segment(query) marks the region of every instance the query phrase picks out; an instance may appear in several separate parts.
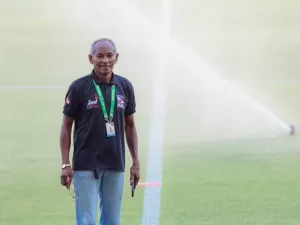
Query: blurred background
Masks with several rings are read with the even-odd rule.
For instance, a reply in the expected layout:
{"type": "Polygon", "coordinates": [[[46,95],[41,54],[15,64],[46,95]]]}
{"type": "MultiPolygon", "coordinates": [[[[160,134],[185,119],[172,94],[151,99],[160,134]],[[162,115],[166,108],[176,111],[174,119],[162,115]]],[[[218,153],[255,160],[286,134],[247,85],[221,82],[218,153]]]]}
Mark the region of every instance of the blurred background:
{"type": "MultiPolygon", "coordinates": [[[[69,84],[74,80],[89,73],[92,68],[87,59],[91,44],[96,38],[107,37],[115,40],[120,56],[115,72],[131,80],[135,88],[137,103],[136,119],[139,133],[140,151],[145,173],[146,168],[150,125],[156,121],[151,120],[153,93],[157,91],[153,77],[165,76],[167,82],[167,100],[164,108],[166,112],[164,139],[163,184],[161,196],[161,224],[216,224],[220,225],[263,224],[299,224],[300,218],[296,210],[300,203],[298,177],[299,142],[297,137],[288,137],[290,125],[300,126],[298,101],[300,82],[300,1],[251,1],[223,0],[201,1],[191,0],[183,2],[176,0],[172,3],[169,38],[166,45],[161,27],[163,14],[162,2],[157,0],[138,0],[116,1],[100,0],[7,1],[1,0],[0,17],[0,98],[1,102],[0,123],[0,172],[0,223],[4,225],[23,224],[72,224],[74,211],[72,199],[59,184],[60,162],[59,133],[65,94],[69,84]],[[160,74],[161,52],[167,47],[165,74],[160,74]],[[187,195],[180,197],[184,190],[187,195]]],[[[124,224],[140,224],[142,215],[143,189],[139,189],[136,199],[132,200],[126,187],[123,215],[124,224]]]]}

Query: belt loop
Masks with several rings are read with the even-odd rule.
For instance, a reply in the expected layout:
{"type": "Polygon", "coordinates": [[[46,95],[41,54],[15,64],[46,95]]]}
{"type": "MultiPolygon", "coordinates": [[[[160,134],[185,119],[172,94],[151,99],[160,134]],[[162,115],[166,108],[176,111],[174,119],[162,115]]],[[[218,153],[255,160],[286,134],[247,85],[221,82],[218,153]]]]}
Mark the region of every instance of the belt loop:
{"type": "Polygon", "coordinates": [[[98,172],[95,168],[94,172],[94,176],[97,181],[99,178],[98,172]]]}

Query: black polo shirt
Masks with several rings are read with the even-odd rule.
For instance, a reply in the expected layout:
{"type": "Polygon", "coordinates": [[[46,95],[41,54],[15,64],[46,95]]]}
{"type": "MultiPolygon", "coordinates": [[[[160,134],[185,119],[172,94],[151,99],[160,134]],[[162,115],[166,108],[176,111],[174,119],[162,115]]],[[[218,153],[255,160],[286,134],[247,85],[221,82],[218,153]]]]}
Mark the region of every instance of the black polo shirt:
{"type": "Polygon", "coordinates": [[[135,96],[133,86],[129,80],[114,73],[109,84],[99,82],[96,77],[94,71],[90,74],[82,77],[72,82],[67,92],[65,99],[65,104],[62,112],[67,116],[74,118],[75,123],[74,132],[74,142],[73,165],[73,170],[93,170],[97,169],[104,170],[125,171],[125,142],[124,133],[125,117],[135,113],[135,96]],[[102,110],[92,79],[94,79],[101,89],[106,105],[108,115],[110,111],[111,93],[111,86],[115,83],[116,91],[116,97],[114,115],[113,119],[116,135],[113,137],[107,137],[105,122],[102,110]]]}

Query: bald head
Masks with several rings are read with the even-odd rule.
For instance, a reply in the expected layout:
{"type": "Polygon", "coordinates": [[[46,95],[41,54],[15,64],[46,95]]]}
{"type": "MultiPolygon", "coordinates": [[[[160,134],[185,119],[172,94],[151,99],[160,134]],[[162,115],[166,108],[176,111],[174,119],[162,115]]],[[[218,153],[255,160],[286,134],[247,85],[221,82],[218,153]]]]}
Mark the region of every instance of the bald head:
{"type": "Polygon", "coordinates": [[[97,45],[102,43],[105,42],[107,43],[105,44],[110,44],[115,54],[117,53],[117,49],[115,44],[114,41],[110,40],[112,39],[106,38],[101,38],[96,40],[92,43],[90,51],[90,55],[93,56],[95,54],[97,47],[97,45]]]}

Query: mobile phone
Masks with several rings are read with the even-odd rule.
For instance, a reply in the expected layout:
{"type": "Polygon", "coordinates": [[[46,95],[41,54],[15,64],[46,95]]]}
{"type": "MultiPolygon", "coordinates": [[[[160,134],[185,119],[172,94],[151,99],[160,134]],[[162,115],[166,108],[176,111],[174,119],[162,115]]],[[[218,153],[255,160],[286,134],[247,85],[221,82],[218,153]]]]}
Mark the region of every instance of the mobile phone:
{"type": "Polygon", "coordinates": [[[135,181],[131,182],[131,196],[134,197],[135,186],[135,182],[133,182],[135,181]]]}

